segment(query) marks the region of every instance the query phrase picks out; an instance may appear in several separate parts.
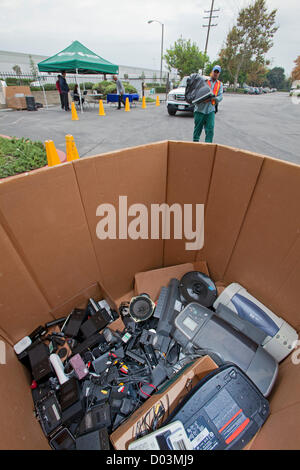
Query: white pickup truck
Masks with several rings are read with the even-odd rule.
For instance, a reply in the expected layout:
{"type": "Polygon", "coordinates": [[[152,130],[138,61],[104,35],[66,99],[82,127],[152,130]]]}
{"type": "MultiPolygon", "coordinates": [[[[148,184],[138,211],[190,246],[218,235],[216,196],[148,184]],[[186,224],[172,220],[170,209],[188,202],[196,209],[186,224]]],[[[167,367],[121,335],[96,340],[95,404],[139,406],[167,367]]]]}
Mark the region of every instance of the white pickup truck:
{"type": "Polygon", "coordinates": [[[178,88],[174,89],[170,91],[167,97],[167,108],[169,115],[174,116],[176,113],[178,111],[193,112],[194,106],[190,104],[185,101],[185,91],[187,79],[190,77],[186,76],[181,81],[178,88]]]}

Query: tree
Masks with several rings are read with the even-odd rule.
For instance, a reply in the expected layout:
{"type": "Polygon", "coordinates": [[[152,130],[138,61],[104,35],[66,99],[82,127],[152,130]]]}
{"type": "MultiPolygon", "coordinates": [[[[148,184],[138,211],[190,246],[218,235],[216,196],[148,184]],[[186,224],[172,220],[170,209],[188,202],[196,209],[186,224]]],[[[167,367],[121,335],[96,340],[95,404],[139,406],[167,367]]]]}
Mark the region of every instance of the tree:
{"type": "Polygon", "coordinates": [[[275,24],[275,20],[277,9],[268,12],[265,0],[254,0],[256,1],[247,7],[240,10],[237,20],[237,22],[229,32],[224,46],[220,52],[220,57],[232,80],[236,89],[239,80],[239,76],[242,71],[246,72],[250,72],[254,62],[258,64],[265,65],[265,55],[273,45],[272,40],[278,28],[275,24]]]}
{"type": "Polygon", "coordinates": [[[270,70],[267,74],[267,78],[270,86],[271,88],[284,89],[286,77],[285,76],[284,68],[280,67],[274,67],[274,68],[270,70]]]}
{"type": "Polygon", "coordinates": [[[21,81],[20,76],[22,72],[21,71],[21,67],[18,65],[16,65],[12,67],[13,71],[15,72],[18,77],[19,75],[19,86],[21,85],[21,81]]]}
{"type": "Polygon", "coordinates": [[[245,81],[251,86],[263,86],[266,81],[268,71],[266,67],[262,64],[259,62],[251,62],[251,67],[247,73],[245,81]]]}
{"type": "Polygon", "coordinates": [[[292,72],[292,79],[293,81],[298,80],[300,80],[300,56],[298,56],[296,60],[293,62],[296,64],[292,72]]]}
{"type": "Polygon", "coordinates": [[[204,68],[205,64],[209,59],[206,55],[201,52],[196,44],[197,43],[191,43],[191,40],[186,40],[180,37],[174,44],[171,48],[166,51],[164,58],[167,63],[168,69],[170,73],[173,67],[175,68],[180,76],[182,78],[193,73],[197,73],[199,70],[204,68]]]}
{"type": "Polygon", "coordinates": [[[38,75],[38,73],[37,68],[33,59],[31,55],[29,55],[30,68],[31,72],[32,75],[34,79],[37,79],[38,75]]]}
{"type": "Polygon", "coordinates": [[[18,65],[16,65],[12,67],[13,71],[17,74],[15,75],[21,75],[22,71],[21,73],[21,67],[18,65]]]}

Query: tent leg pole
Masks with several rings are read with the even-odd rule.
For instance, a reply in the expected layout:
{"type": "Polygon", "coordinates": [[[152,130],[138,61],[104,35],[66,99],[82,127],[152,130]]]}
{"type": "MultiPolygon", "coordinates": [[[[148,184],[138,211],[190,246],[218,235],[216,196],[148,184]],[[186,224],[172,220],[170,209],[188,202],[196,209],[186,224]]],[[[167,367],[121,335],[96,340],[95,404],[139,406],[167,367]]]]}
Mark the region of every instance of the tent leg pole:
{"type": "Polygon", "coordinates": [[[79,92],[80,104],[81,113],[83,113],[82,101],[81,96],[80,84],[78,82],[78,69],[76,69],[76,84],[77,82],[79,92]]]}
{"type": "Polygon", "coordinates": [[[44,98],[46,106],[46,109],[48,109],[48,104],[46,95],[44,87],[41,81],[40,76],[39,78],[40,86],[42,87],[43,91],[44,98]]]}

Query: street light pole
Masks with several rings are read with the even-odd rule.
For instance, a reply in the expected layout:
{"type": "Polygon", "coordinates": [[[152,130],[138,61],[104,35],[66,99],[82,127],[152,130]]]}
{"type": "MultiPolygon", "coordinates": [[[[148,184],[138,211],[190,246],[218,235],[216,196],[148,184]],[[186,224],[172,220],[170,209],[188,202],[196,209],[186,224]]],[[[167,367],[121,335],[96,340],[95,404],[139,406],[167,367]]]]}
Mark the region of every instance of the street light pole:
{"type": "Polygon", "coordinates": [[[148,24],[155,22],[157,22],[161,25],[162,29],[161,44],[161,55],[160,72],[160,83],[162,83],[162,74],[163,56],[163,51],[164,33],[164,24],[157,20],[150,20],[149,19],[148,24]]]}

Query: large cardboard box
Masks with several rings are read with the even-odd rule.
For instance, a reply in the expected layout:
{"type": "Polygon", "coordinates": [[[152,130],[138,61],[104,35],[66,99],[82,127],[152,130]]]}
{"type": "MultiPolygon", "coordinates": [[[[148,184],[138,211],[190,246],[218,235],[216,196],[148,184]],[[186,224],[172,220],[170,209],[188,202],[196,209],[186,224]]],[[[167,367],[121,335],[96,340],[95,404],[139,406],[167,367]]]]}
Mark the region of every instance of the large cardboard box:
{"type": "MultiPolygon", "coordinates": [[[[0,413],[0,448],[5,449],[48,449],[48,444],[32,411],[32,402],[28,376],[14,354],[13,345],[37,326],[67,313],[74,307],[79,307],[91,294],[100,299],[104,292],[116,304],[134,294],[134,278],[136,273],[187,263],[206,261],[211,278],[225,285],[235,281],[241,284],[263,303],[299,331],[300,231],[300,166],[280,161],[272,158],[219,145],[169,141],[157,143],[86,158],[0,181],[0,338],[1,342],[0,387],[1,400],[0,413]],[[152,204],[205,204],[204,247],[193,251],[186,250],[186,239],[168,238],[109,238],[100,240],[97,236],[97,228],[100,218],[96,209],[103,203],[118,207],[119,196],[126,196],[128,205],[142,204],[150,210],[152,204]]],[[[278,379],[270,397],[271,415],[251,445],[251,449],[298,449],[300,445],[300,400],[299,396],[300,372],[297,350],[280,364],[278,379]]]]}
{"type": "Polygon", "coordinates": [[[10,108],[22,110],[20,109],[27,109],[26,98],[26,96],[30,96],[31,92],[29,86],[9,86],[7,87],[6,88],[6,105],[10,108]]]}

